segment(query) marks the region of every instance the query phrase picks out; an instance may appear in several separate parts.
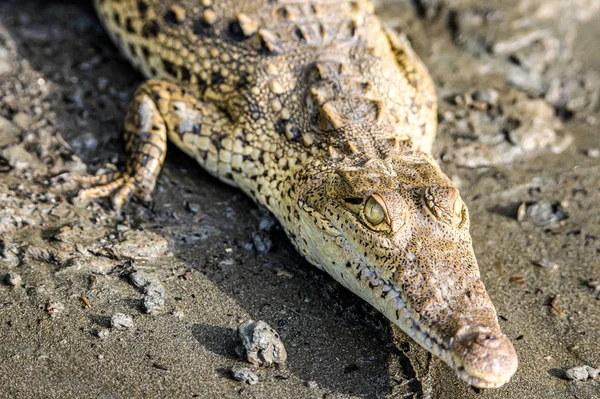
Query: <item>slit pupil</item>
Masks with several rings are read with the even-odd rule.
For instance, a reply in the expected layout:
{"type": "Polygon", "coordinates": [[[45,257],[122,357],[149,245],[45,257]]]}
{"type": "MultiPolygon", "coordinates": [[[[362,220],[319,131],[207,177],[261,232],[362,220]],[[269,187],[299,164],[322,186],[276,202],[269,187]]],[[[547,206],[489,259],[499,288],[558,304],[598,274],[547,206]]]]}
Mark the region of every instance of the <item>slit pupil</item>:
{"type": "Polygon", "coordinates": [[[362,203],[363,201],[363,199],[361,198],[345,198],[344,201],[350,204],[354,205],[358,205],[362,203]]]}

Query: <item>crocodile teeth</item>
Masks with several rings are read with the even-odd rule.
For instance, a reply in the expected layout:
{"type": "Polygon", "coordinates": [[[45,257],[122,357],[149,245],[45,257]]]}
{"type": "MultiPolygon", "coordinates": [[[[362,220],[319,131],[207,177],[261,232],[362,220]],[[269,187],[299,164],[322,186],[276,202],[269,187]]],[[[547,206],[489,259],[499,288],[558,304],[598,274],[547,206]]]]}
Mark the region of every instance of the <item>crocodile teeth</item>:
{"type": "Polygon", "coordinates": [[[419,331],[420,332],[419,328],[417,324],[413,322],[412,326],[410,330],[410,336],[414,338],[416,338],[416,337],[419,331]]]}
{"type": "Polygon", "coordinates": [[[405,304],[401,297],[396,297],[395,300],[395,304],[397,308],[398,309],[405,308],[405,304]]]}
{"type": "Polygon", "coordinates": [[[404,307],[400,309],[400,313],[403,318],[409,320],[410,320],[410,313],[406,307],[404,307]]]}
{"type": "Polygon", "coordinates": [[[383,281],[379,279],[377,279],[370,281],[369,285],[373,288],[377,287],[383,284],[383,281]]]}
{"type": "Polygon", "coordinates": [[[427,336],[423,342],[423,345],[427,348],[425,349],[431,350],[432,348],[432,342],[430,338],[428,337],[427,336]]]}
{"type": "Polygon", "coordinates": [[[436,343],[435,342],[432,346],[431,350],[434,355],[438,357],[441,355],[441,350],[440,346],[436,343]]]}
{"type": "Polygon", "coordinates": [[[366,268],[362,271],[362,275],[365,279],[369,279],[376,276],[374,272],[368,268],[366,268]]]}

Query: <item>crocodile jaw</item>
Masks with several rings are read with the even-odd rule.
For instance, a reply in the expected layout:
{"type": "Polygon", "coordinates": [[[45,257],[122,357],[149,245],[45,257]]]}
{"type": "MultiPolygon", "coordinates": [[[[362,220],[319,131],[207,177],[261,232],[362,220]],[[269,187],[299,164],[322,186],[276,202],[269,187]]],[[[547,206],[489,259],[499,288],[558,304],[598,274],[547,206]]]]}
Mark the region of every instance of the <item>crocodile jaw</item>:
{"type": "Polygon", "coordinates": [[[361,258],[347,239],[331,225],[315,224],[313,219],[317,214],[312,209],[311,213],[301,212],[301,225],[308,240],[303,244],[294,242],[298,249],[311,263],[324,270],[340,283],[376,308],[421,346],[439,358],[451,367],[460,379],[475,387],[482,388],[498,388],[507,383],[516,371],[518,363],[516,353],[511,342],[501,331],[497,323],[496,312],[477,274],[478,297],[474,299],[483,305],[474,312],[453,314],[446,324],[459,326],[452,334],[448,334],[448,326],[439,325],[427,319],[411,308],[411,303],[415,301],[389,276],[384,276],[379,267],[368,264],[367,260],[349,267],[346,265],[361,258]]]}
{"type": "Polygon", "coordinates": [[[452,368],[460,379],[475,387],[482,388],[497,388],[507,383],[514,374],[518,365],[516,353],[511,342],[500,330],[495,319],[495,308],[488,309],[494,316],[494,320],[486,326],[481,325],[463,326],[451,339],[443,338],[436,325],[430,326],[409,307],[410,299],[394,284],[378,278],[375,271],[366,266],[361,269],[361,279],[356,279],[357,268],[347,277],[342,277],[339,268],[327,266],[323,268],[339,282],[376,308],[421,346],[442,360],[452,368]]]}

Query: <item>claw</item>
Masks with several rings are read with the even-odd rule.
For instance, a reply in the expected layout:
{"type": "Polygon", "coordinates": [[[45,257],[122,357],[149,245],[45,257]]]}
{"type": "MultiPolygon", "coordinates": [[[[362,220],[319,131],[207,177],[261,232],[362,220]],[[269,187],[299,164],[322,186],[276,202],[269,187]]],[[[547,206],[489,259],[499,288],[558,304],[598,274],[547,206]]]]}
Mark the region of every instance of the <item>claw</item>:
{"type": "Polygon", "coordinates": [[[123,177],[120,172],[116,171],[117,172],[110,172],[105,174],[97,175],[72,176],[70,178],[75,182],[82,184],[94,186],[99,185],[106,185],[123,177]]]}
{"type": "Polygon", "coordinates": [[[82,176],[76,181],[92,184],[100,184],[98,186],[80,190],[76,196],[76,200],[83,202],[93,199],[112,196],[112,203],[115,210],[119,210],[129,199],[132,195],[135,189],[135,179],[130,176],[118,173],[96,176],[82,176]],[[111,174],[113,179],[110,178],[111,174]]]}

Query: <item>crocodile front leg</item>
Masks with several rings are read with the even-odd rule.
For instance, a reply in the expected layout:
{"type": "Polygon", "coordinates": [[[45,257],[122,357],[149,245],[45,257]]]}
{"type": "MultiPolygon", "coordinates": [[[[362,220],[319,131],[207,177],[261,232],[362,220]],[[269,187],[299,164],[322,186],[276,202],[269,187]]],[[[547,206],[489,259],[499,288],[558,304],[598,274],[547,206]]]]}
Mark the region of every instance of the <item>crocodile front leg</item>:
{"type": "Polygon", "coordinates": [[[129,105],[125,122],[125,132],[126,150],[129,156],[125,168],[121,171],[106,175],[81,177],[76,179],[80,182],[97,186],[80,191],[77,197],[80,201],[112,195],[113,206],[118,209],[134,194],[142,200],[149,200],[165,158],[167,145],[167,136],[188,155],[192,156],[212,174],[231,184],[230,165],[219,160],[219,150],[221,141],[233,132],[233,126],[228,116],[212,103],[198,100],[184,89],[174,84],[151,79],[140,86],[129,105]]]}

